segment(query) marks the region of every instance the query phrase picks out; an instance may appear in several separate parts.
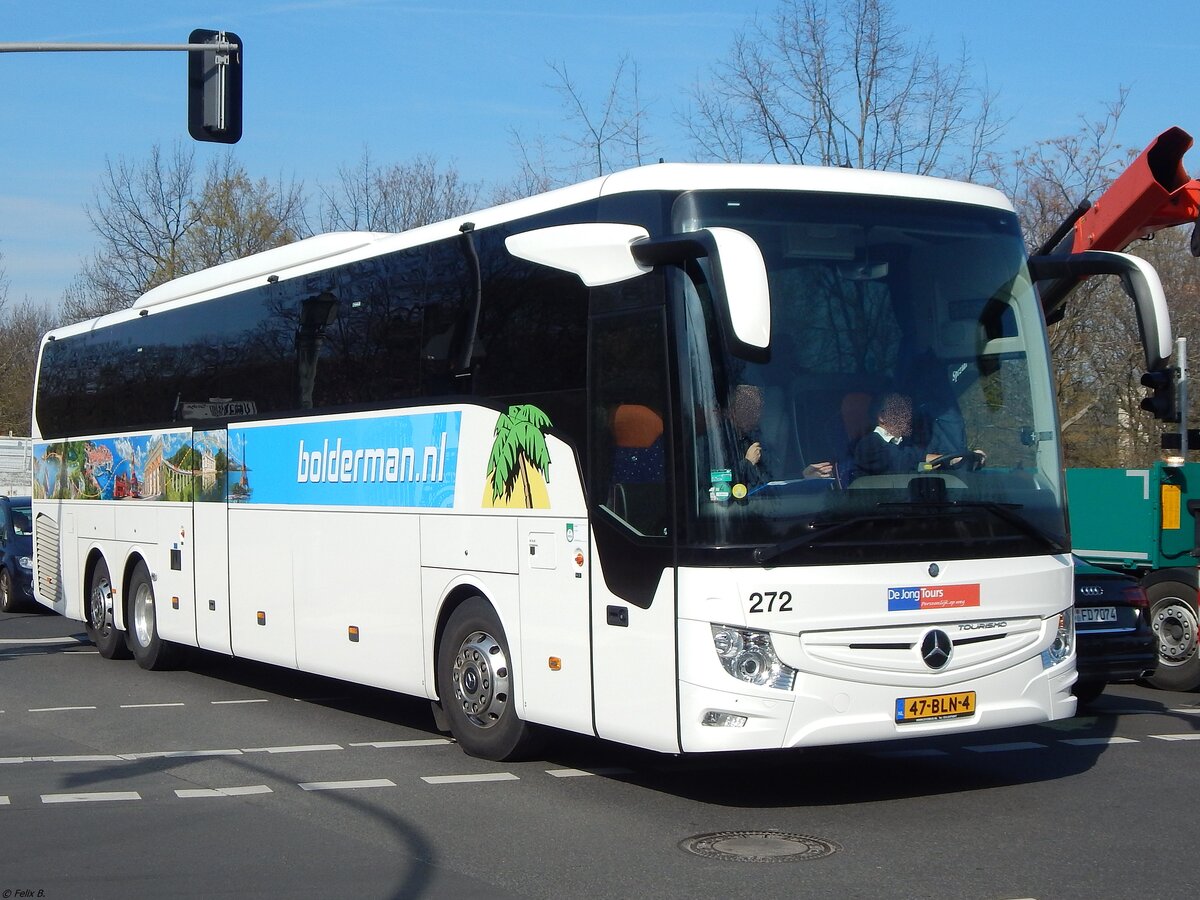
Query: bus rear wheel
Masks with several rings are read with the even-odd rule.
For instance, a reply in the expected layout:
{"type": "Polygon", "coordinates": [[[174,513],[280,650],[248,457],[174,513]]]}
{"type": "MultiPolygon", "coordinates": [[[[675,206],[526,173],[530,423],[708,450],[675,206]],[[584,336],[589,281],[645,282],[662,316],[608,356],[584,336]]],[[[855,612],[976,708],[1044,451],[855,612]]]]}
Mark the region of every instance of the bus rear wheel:
{"type": "Polygon", "coordinates": [[[128,639],[134,658],[141,667],[148,670],[161,670],[175,667],[180,660],[182,648],[161,638],[157,628],[155,601],[152,582],[145,562],[139,562],[133,572],[128,593],[129,601],[128,605],[129,619],[128,639]]]}
{"type": "Polygon", "coordinates": [[[86,612],[85,627],[88,637],[95,645],[101,656],[108,659],[128,659],[131,655],[123,633],[116,628],[114,622],[114,599],[109,571],[105,561],[101,559],[96,562],[90,579],[86,612]]]}
{"type": "Polygon", "coordinates": [[[1178,581],[1163,581],[1147,585],[1146,590],[1151,605],[1150,622],[1158,641],[1159,661],[1155,673],[1146,680],[1156,688],[1175,691],[1190,691],[1200,687],[1200,618],[1197,609],[1197,588],[1178,581]]]}
{"type": "Polygon", "coordinates": [[[519,718],[513,693],[514,673],[508,645],[501,623],[491,605],[480,596],[468,599],[453,611],[448,621],[438,650],[437,667],[438,692],[454,737],[469,755],[496,761],[519,759],[531,753],[537,741],[533,727],[519,718]]]}

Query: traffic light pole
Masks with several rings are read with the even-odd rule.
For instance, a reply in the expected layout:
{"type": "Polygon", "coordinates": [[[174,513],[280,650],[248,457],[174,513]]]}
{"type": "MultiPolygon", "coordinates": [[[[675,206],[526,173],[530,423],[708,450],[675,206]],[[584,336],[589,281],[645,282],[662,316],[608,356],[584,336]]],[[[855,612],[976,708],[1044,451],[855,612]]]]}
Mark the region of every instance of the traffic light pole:
{"type": "Polygon", "coordinates": [[[237,52],[240,48],[239,43],[224,42],[173,44],[153,44],[149,43],[135,44],[111,43],[0,43],[0,52],[114,52],[119,51],[150,52],[163,51],[188,52],[203,51],[224,53],[237,52]]]}
{"type": "Polygon", "coordinates": [[[1175,346],[1176,366],[1178,372],[1177,397],[1179,416],[1179,430],[1181,446],[1181,454],[1184,460],[1187,460],[1189,445],[1188,420],[1188,385],[1187,362],[1187,337],[1177,337],[1175,346]]]}
{"type": "Polygon", "coordinates": [[[238,36],[232,32],[197,29],[190,34],[188,43],[0,43],[0,53],[29,52],[187,52],[189,56],[188,77],[188,130],[195,140],[236,144],[242,133],[242,60],[244,45],[238,36]]]}

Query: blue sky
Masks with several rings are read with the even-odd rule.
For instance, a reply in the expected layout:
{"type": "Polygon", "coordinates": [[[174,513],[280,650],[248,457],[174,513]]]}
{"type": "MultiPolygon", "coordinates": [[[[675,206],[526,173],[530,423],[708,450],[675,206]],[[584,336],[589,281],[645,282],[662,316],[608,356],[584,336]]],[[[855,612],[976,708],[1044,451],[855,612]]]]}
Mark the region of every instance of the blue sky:
{"type": "MultiPolygon", "coordinates": [[[[0,0],[0,42],[183,42],[192,28],[226,28],[245,40],[245,137],[233,150],[252,176],[303,180],[310,194],[369,149],[376,161],[390,164],[429,154],[456,165],[465,178],[492,183],[507,181],[517,169],[510,131],[553,139],[565,128],[548,61],[564,61],[585,91],[606,89],[622,54],[637,62],[652,116],[651,133],[659,153],[672,160],[691,159],[691,149],[674,120],[690,86],[727,52],[733,36],[755,12],[771,13],[775,0],[502,0],[239,0],[235,2],[73,2],[0,0]]],[[[1097,118],[1123,85],[1131,90],[1117,138],[1139,149],[1172,124],[1200,136],[1194,0],[1035,2],[976,3],[959,0],[892,0],[898,21],[950,59],[965,45],[975,78],[998,92],[1001,113],[1012,119],[1002,144],[1015,147],[1074,131],[1081,113],[1097,118]]],[[[0,170],[0,246],[12,302],[26,297],[53,307],[95,244],[83,207],[91,201],[107,158],[144,159],[152,145],[186,140],[185,57],[180,53],[0,54],[4,81],[0,170]]],[[[198,163],[224,150],[197,144],[198,163]]],[[[1192,174],[1200,174],[1200,151],[1184,160],[1192,174]]]]}

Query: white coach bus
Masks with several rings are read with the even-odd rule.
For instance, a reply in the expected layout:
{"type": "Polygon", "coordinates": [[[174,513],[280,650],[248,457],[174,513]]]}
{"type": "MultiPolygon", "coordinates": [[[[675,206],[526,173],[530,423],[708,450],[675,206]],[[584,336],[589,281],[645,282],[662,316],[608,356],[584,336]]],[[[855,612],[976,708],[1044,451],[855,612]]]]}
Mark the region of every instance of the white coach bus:
{"type": "Polygon", "coordinates": [[[42,604],[83,622],[104,657],[132,656],[148,670],[172,665],[186,646],[258,660],[433,699],[436,719],[472,754],[500,760],[525,752],[542,725],[671,753],[808,746],[966,732],[1057,719],[1075,712],[1071,568],[1045,328],[1014,212],[1004,197],[986,188],[920,177],[806,167],[665,165],[632,170],[401,234],[331,233],[180,278],[147,292],[128,310],[49,332],[42,345],[34,403],[36,590],[42,604]],[[885,432],[879,398],[902,398],[910,423],[891,426],[909,462],[882,468],[856,452],[855,443],[885,432]]]}

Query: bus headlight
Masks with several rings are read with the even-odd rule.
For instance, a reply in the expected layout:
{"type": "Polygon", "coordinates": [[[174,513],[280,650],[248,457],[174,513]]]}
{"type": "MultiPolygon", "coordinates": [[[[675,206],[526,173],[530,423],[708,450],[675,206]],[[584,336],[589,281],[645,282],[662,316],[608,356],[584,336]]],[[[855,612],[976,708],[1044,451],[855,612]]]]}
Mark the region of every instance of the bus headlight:
{"type": "Polygon", "coordinates": [[[784,664],[775,653],[769,632],[740,628],[732,626],[713,624],[712,631],[715,649],[719,660],[728,674],[740,680],[751,684],[783,690],[792,690],[797,670],[784,664]]]}
{"type": "Polygon", "coordinates": [[[1049,648],[1042,653],[1043,668],[1048,668],[1063,662],[1069,658],[1073,650],[1075,635],[1073,608],[1058,614],[1057,631],[1054,641],[1049,648]]]}

